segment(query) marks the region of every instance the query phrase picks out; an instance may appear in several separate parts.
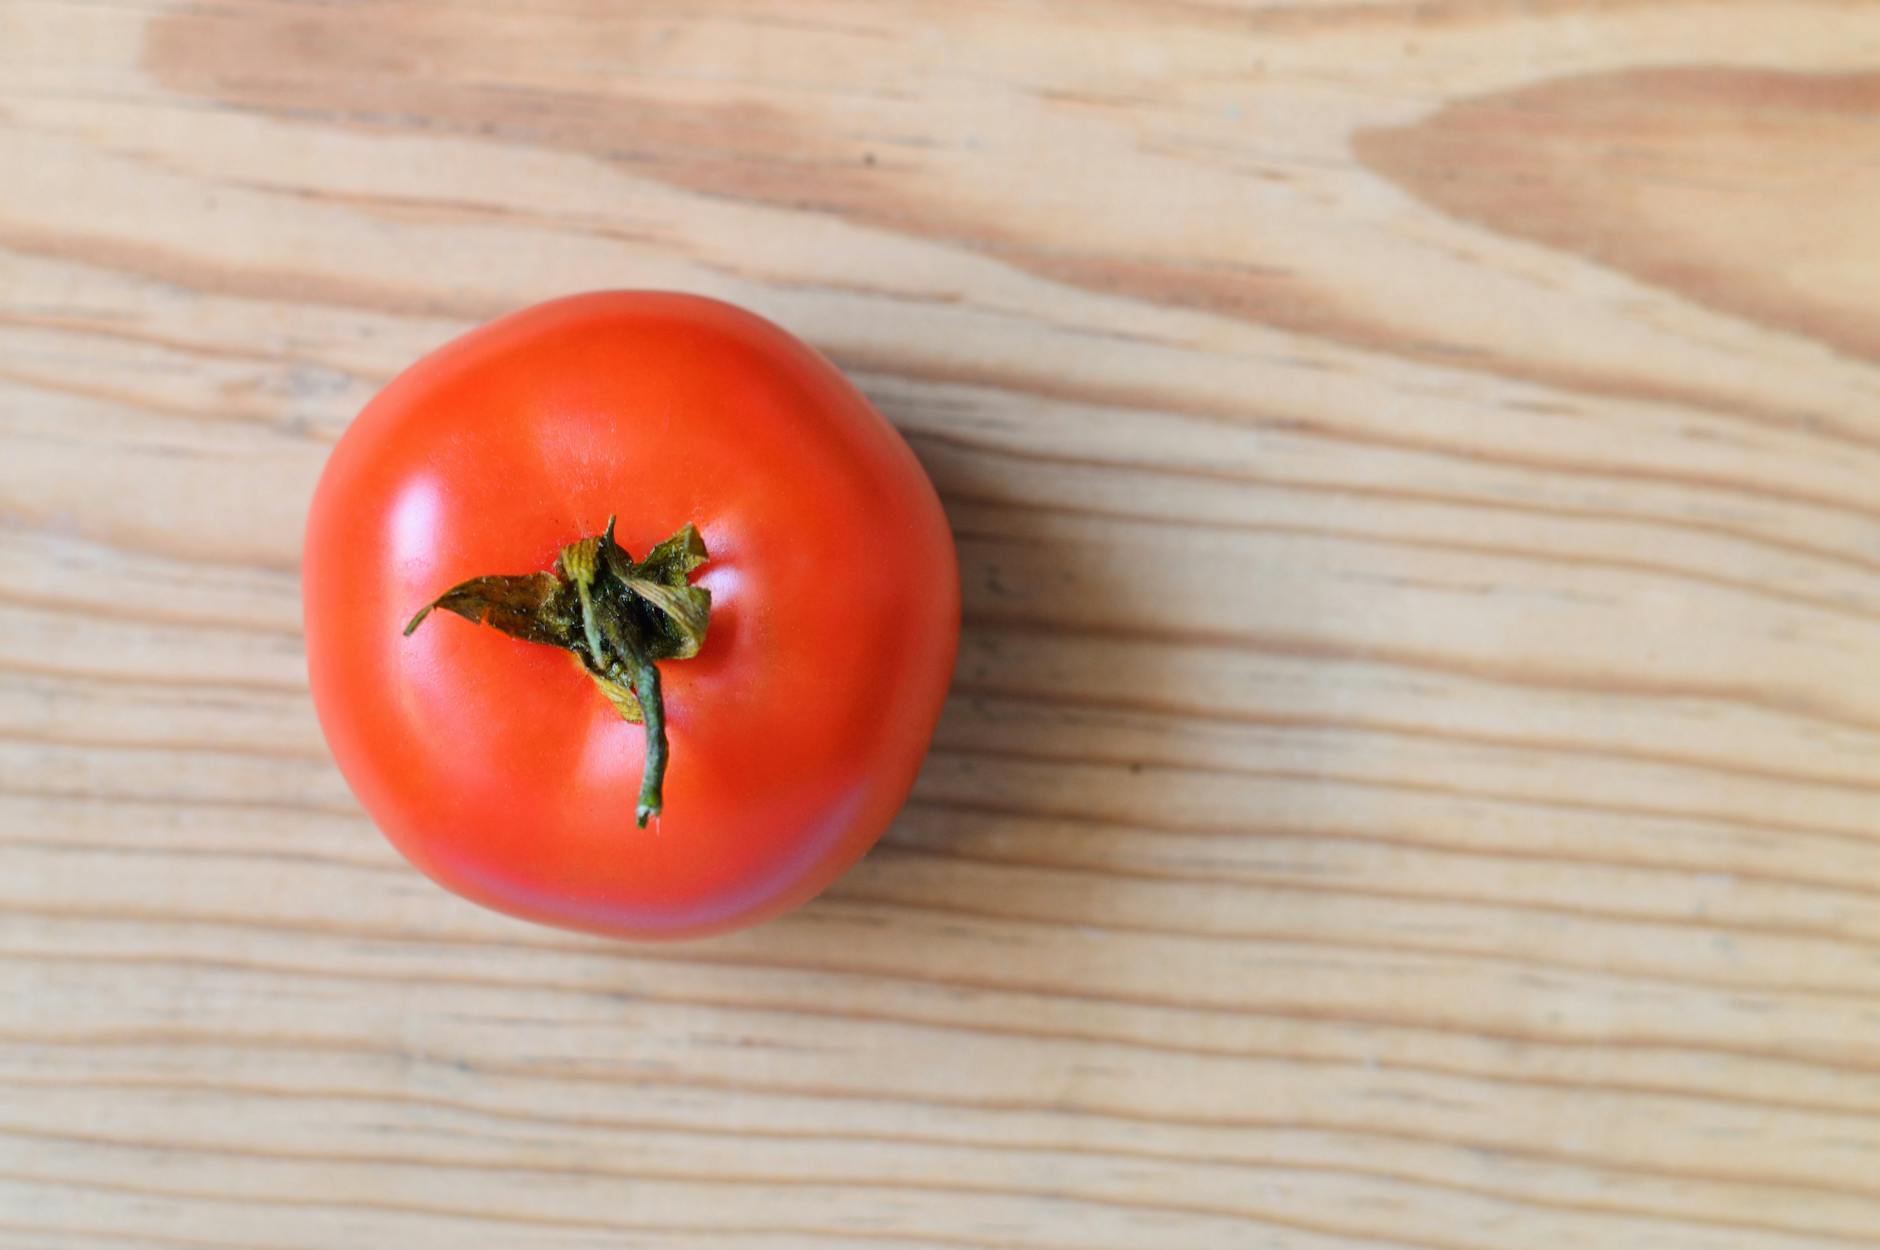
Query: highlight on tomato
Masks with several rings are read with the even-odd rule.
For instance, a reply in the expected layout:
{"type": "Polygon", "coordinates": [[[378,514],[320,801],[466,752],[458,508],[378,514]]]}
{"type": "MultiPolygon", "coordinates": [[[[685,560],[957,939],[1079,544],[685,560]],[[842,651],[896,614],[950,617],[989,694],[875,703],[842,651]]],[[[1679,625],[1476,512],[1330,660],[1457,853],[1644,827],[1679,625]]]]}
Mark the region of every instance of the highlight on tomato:
{"type": "Polygon", "coordinates": [[[313,496],[303,555],[303,602],[312,698],[339,768],[373,820],[412,863],[453,891],[512,916],[628,937],[675,937],[723,931],[771,918],[820,892],[873,844],[905,801],[936,725],[953,667],[960,619],[953,540],[934,489],[904,440],[829,362],[777,326],[724,302],[667,292],[603,292],[544,303],[476,329],[415,363],[372,400],[337,444],[313,496]]]}

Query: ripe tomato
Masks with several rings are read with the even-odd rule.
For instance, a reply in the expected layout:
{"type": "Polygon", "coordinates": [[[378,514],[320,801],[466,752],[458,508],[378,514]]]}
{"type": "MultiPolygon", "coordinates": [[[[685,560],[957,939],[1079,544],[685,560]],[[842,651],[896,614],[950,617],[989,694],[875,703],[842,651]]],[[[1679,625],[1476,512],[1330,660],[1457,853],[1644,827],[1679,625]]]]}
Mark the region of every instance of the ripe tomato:
{"type": "MultiPolygon", "coordinates": [[[[933,488],[903,439],[827,361],[771,323],[721,302],[667,293],[611,292],[558,300],[500,319],[442,347],[397,378],[367,406],[335,448],[311,503],[302,571],[311,688],[321,724],[341,770],[373,819],[406,857],[444,886],[495,909],[547,923],[626,936],[683,936],[753,924],[809,899],[876,841],[907,796],[939,715],[957,647],[960,594],[953,541],[933,488]],[[708,557],[690,580],[710,594],[709,625],[697,655],[656,665],[670,750],[661,815],[644,829],[634,821],[649,733],[603,697],[562,550],[607,528],[612,517],[621,568],[692,524],[708,557]],[[405,637],[412,615],[466,578],[563,574],[563,650],[440,612],[405,637]]],[[[690,562],[667,569],[682,595],[690,562]]],[[[634,599],[635,619],[664,619],[634,599]]]]}

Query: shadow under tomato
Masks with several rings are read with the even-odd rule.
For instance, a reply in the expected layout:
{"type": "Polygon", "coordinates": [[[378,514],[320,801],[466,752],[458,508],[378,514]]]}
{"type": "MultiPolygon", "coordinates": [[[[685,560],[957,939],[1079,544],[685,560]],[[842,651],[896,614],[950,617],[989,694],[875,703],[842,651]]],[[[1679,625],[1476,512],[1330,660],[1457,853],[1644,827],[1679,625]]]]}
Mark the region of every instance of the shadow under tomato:
{"type": "MultiPolygon", "coordinates": [[[[1135,601],[1114,518],[1063,501],[1063,471],[952,428],[979,430],[1025,420],[1023,411],[974,411],[971,424],[959,422],[958,397],[929,384],[851,371],[852,378],[907,439],[938,490],[957,544],[962,588],[962,631],[956,673],[930,752],[907,805],[873,851],[825,893],[800,911],[764,927],[770,943],[795,934],[821,947],[813,931],[893,930],[893,940],[932,941],[938,932],[970,928],[974,946],[1003,937],[1020,942],[1039,925],[1100,927],[1133,882],[1128,864],[1154,811],[1155,788],[1168,783],[1138,751],[1153,739],[1155,729],[1130,693],[1159,688],[1168,646],[1131,630],[1153,616],[1153,606],[1135,601]],[[1039,472],[1053,474],[1058,501],[1049,503],[1033,485],[1039,472]]],[[[1138,556],[1151,556],[1156,533],[1138,531],[1130,539],[1138,556]]],[[[1018,400],[979,390],[974,402],[1018,405],[1018,400]]]]}

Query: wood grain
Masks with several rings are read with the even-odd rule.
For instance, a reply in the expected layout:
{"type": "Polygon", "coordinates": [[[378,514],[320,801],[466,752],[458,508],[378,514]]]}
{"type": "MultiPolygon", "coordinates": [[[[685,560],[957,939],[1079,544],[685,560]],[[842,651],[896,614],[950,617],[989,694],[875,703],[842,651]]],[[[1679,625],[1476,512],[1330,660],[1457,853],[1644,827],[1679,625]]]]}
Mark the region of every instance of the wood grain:
{"type": "Polygon", "coordinates": [[[1835,1250],[1880,1244],[1880,227],[1880,9],[1851,0],[1375,0],[878,4],[718,0],[698,5],[0,0],[0,1219],[0,1248],[675,1247],[1070,1250],[1596,1247],[1835,1250]],[[326,451],[360,405],[406,362],[487,315],[594,286],[682,287],[744,302],[827,351],[905,432],[943,492],[964,562],[967,625],[955,690],[915,798],[880,848],[821,901],[756,933],[643,950],[521,926],[452,900],[405,867],[365,821],[328,760],[305,695],[296,577],[300,519],[326,451]]]}

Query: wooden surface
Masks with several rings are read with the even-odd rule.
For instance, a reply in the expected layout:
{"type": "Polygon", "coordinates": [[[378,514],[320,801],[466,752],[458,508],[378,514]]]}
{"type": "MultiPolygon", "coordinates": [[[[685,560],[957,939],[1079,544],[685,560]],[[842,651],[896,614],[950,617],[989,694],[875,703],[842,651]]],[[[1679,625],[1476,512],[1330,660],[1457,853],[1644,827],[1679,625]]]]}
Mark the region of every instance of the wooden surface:
{"type": "Polygon", "coordinates": [[[1880,5],[1776,0],[865,3],[0,2],[0,1248],[667,1247],[1050,1250],[1868,1247],[1880,1243],[1880,77],[1880,5]],[[759,932],[642,950],[522,926],[453,900],[403,865],[360,814],[325,753],[304,684],[295,575],[301,517],[323,456],[362,402],[409,360],[482,318],[554,294],[607,285],[689,288],[747,303],[827,351],[907,434],[945,496],[963,557],[967,619],[956,688],[914,801],[878,850],[820,902],[759,932]]]}

